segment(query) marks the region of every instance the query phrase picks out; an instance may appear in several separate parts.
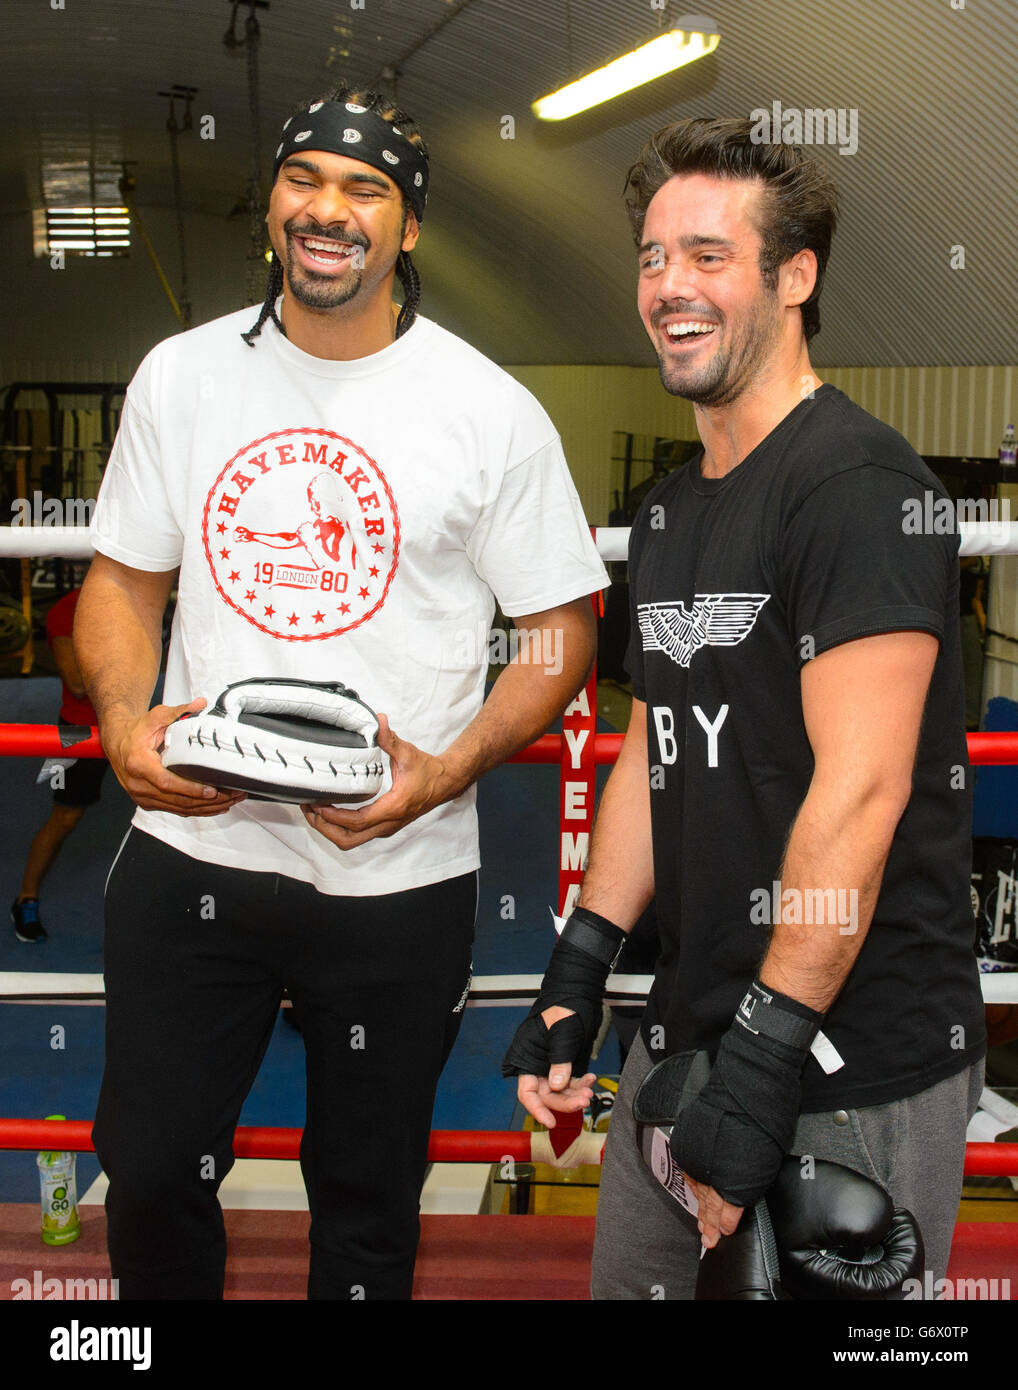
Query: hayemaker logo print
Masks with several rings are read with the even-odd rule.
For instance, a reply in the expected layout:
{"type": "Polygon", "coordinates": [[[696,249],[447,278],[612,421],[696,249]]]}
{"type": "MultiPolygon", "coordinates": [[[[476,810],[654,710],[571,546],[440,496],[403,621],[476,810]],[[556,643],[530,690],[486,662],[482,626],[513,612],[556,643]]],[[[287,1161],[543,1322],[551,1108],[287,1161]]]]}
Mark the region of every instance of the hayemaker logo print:
{"type": "Polygon", "coordinates": [[[662,651],[681,667],[688,668],[693,655],[703,646],[734,646],[740,644],[752,629],[760,611],[771,595],[747,593],[695,594],[692,610],[687,609],[683,603],[643,603],[638,605],[638,618],[644,651],[662,651]]]}
{"type": "Polygon", "coordinates": [[[378,465],[352,441],[324,429],[299,428],[276,432],[244,446],[225,466],[207,496],[203,517],[203,545],[218,593],[228,604],[266,634],[288,641],[313,641],[339,635],[370,619],[384,603],[397,567],[400,536],[398,512],[387,481],[378,465]]]}

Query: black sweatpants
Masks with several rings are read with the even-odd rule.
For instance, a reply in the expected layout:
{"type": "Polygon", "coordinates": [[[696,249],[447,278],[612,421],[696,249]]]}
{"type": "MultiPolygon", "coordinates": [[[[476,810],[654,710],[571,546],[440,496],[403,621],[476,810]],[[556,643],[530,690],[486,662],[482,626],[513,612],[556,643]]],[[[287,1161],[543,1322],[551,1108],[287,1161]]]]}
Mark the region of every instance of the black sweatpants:
{"type": "Polygon", "coordinates": [[[115,863],[106,891],[106,1061],[93,1138],[110,1186],[106,1202],[109,1254],[122,1299],[221,1299],[227,1246],[217,1189],[234,1163],[231,1138],[269,1041],[284,986],[294,1001],[306,1049],[307,1110],[300,1158],[311,1212],[309,1299],[409,1299],[419,1230],[419,1206],[436,1085],[458,1031],[469,972],[476,906],[476,874],[413,890],[370,897],[333,897],[285,876],[224,868],[194,859],[134,829],[115,863]]]}

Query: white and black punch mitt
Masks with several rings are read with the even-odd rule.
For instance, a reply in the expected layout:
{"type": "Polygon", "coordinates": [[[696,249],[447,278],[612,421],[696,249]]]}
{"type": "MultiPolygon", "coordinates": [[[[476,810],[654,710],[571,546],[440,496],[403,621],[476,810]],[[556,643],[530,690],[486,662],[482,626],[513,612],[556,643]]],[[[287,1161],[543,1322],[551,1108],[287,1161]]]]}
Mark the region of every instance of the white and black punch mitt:
{"type": "Polygon", "coordinates": [[[312,682],[295,679],[251,678],[228,685],[211,708],[180,718],[167,728],[162,753],[162,764],[176,775],[216,786],[243,791],[257,799],[295,803],[325,804],[360,802],[374,797],[383,786],[384,758],[377,746],[378,720],[373,711],[351,690],[337,682],[312,682]]]}

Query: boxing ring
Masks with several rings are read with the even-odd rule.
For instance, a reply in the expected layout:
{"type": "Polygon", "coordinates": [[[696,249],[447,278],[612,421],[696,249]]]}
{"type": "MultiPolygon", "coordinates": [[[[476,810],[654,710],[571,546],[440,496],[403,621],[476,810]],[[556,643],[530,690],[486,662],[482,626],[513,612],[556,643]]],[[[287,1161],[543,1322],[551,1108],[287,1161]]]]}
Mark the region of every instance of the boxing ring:
{"type": "MultiPolygon", "coordinates": [[[[567,916],[579,892],[593,826],[596,768],[615,763],[624,735],[597,732],[597,668],[563,715],[562,734],[545,735],[509,760],[516,764],[558,765],[560,772],[558,843],[558,913],[567,916]]],[[[583,1128],[583,1114],[560,1116],[554,1131],[431,1131],[428,1163],[507,1164],[545,1163],[561,1169],[599,1162],[605,1135],[583,1128]]],[[[104,995],[102,975],[0,972],[0,1004],[103,1006],[104,995]]],[[[97,730],[38,724],[0,724],[0,757],[95,758],[103,756],[97,730]]],[[[0,1151],[66,1150],[92,1153],[91,1120],[54,1121],[22,1117],[0,1119],[0,1151]]],[[[42,526],[0,528],[0,556],[90,558],[93,553],[87,528],[42,526]]],[[[474,977],[467,998],[467,1007],[530,1007],[540,990],[540,975],[474,977]]],[[[234,1153],[237,1158],[297,1160],[301,1129],[240,1126],[235,1130],[234,1153]]],[[[1018,524],[961,523],[960,555],[1018,554],[1018,524]]],[[[964,1174],[1018,1178],[1018,1143],[970,1142],[966,1147],[964,1174]]],[[[970,766],[1018,765],[1018,733],[974,733],[966,736],[970,766]]],[[[645,1002],[652,976],[611,975],[604,1002],[619,1005],[645,1002]]],[[[1018,1006],[1018,973],[981,974],[984,1004],[1018,1006]]],[[[629,528],[592,528],[599,552],[605,561],[626,560],[629,528]]],[[[527,1223],[535,1233],[541,1221],[557,1242],[564,1238],[561,1222],[584,1223],[584,1239],[592,1234],[592,1217],[530,1217],[527,1223]]],[[[992,1227],[1010,1246],[1018,1242],[1017,1225],[992,1227]]],[[[501,1217],[444,1218],[468,1222],[503,1221],[501,1217]]],[[[1018,1269],[1018,1245],[1009,1257],[1018,1269]]],[[[985,1259],[986,1239],[976,1243],[985,1259]]],[[[549,1297],[585,1296],[553,1293],[549,1297]]]]}

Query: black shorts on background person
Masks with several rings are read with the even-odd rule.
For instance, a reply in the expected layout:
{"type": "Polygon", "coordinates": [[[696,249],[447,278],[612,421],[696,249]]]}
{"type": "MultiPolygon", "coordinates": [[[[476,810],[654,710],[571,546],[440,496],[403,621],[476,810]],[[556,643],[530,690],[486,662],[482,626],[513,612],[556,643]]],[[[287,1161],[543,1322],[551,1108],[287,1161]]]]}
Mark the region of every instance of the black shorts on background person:
{"type": "MultiPolygon", "coordinates": [[[[53,792],[53,808],[47,820],[34,837],[27,856],[21,888],[11,907],[11,915],[17,940],[29,943],[44,941],[48,935],[42,923],[39,895],[43,881],[55,862],[65,841],[76,828],[88,807],[99,801],[102,782],[110,764],[103,758],[78,758],[65,767],[58,762],[52,767],[50,782],[53,792]]],[[[47,614],[47,636],[62,683],[60,726],[92,727],[97,723],[96,713],[85,695],[81,674],[74,656],[72,638],[74,615],[81,589],[76,588],[55,603],[47,614]]]]}

